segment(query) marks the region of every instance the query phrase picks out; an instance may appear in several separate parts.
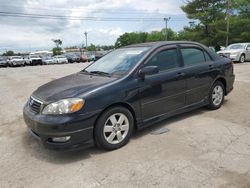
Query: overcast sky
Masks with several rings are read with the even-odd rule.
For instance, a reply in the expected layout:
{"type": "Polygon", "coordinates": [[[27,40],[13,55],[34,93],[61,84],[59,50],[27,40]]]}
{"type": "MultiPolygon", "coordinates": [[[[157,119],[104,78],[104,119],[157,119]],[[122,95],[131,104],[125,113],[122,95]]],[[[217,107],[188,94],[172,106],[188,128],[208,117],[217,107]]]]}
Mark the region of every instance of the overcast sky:
{"type": "Polygon", "coordinates": [[[167,26],[176,31],[180,31],[186,25],[188,25],[188,20],[180,8],[183,4],[183,0],[98,0],[11,0],[0,0],[0,53],[6,50],[23,51],[32,51],[45,49],[46,50],[51,49],[54,45],[51,39],[62,39],[64,47],[76,45],[79,46],[85,41],[84,34],[85,30],[88,34],[88,44],[92,43],[102,45],[108,45],[113,44],[120,35],[126,32],[147,31],[160,30],[166,25],[162,18],[172,16],[167,26]],[[41,20],[38,15],[48,15],[41,20]],[[127,21],[115,21],[115,19],[121,19],[127,21]],[[52,16],[58,16],[62,18],[56,19],[52,16]],[[108,18],[109,21],[103,21],[108,18]],[[132,22],[131,19],[137,19],[132,22]],[[149,19],[156,18],[152,20],[149,19]]]}

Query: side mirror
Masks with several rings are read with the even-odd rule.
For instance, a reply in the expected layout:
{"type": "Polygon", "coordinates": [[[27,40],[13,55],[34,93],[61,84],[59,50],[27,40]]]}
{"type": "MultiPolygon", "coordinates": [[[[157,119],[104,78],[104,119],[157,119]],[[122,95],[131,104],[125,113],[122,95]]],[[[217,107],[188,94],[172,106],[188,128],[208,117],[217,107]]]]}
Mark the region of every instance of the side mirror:
{"type": "Polygon", "coordinates": [[[150,75],[158,73],[159,71],[157,66],[145,66],[147,67],[142,67],[144,68],[140,69],[138,73],[140,77],[144,78],[146,74],[147,75],[150,75]]]}
{"type": "Polygon", "coordinates": [[[250,50],[250,47],[247,47],[246,50],[250,50]]]}

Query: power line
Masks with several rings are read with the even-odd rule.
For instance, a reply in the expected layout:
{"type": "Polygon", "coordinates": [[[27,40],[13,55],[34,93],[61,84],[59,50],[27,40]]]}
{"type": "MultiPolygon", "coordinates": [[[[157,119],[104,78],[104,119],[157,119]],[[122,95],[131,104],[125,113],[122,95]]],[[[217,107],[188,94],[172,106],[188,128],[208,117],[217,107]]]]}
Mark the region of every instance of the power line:
{"type": "Polygon", "coordinates": [[[131,18],[127,17],[116,17],[118,18],[110,17],[94,17],[88,16],[84,17],[76,16],[64,16],[60,15],[42,14],[32,14],[16,12],[8,12],[0,11],[0,17],[7,17],[24,18],[28,18],[47,19],[59,19],[76,20],[80,20],[99,21],[129,21],[133,22],[144,21],[159,21],[163,18],[143,18],[139,17],[135,18],[136,17],[131,18]]]}
{"type": "Polygon", "coordinates": [[[78,8],[79,7],[75,8],[74,7],[70,8],[52,7],[54,8],[49,7],[45,8],[41,8],[24,6],[8,5],[1,5],[1,7],[5,7],[13,9],[18,8],[34,10],[39,10],[60,11],[71,11],[78,12],[82,11],[87,12],[97,12],[97,11],[102,13],[106,11],[108,13],[128,14],[152,14],[165,15],[165,13],[151,12],[146,12],[143,10],[117,10],[118,6],[117,8],[116,6],[116,10],[111,8],[110,9],[106,8],[107,9],[95,8],[97,9],[91,8],[82,8],[84,7],[78,8]]]}

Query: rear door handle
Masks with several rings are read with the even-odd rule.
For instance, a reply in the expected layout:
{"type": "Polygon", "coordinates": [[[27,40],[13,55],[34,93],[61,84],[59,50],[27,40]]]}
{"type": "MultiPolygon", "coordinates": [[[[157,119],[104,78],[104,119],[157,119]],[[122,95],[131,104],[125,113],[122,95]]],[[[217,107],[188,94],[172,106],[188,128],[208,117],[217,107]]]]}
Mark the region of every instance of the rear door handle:
{"type": "Polygon", "coordinates": [[[212,65],[207,66],[209,67],[209,71],[210,70],[214,69],[214,65],[210,64],[212,65]]]}
{"type": "Polygon", "coordinates": [[[185,76],[185,73],[181,72],[180,72],[176,74],[176,78],[180,78],[185,76]]]}

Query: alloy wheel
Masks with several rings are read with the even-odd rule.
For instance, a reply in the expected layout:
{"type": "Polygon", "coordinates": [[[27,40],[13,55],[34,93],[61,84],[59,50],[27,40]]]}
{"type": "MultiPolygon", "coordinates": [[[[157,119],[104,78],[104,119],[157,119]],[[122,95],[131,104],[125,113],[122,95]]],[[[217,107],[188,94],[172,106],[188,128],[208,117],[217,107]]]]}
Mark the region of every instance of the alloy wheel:
{"type": "Polygon", "coordinates": [[[117,144],[123,141],[126,137],[129,131],[129,121],[126,115],[122,113],[115,113],[110,116],[105,123],[103,130],[104,137],[107,142],[111,144],[117,144]]]}
{"type": "Polygon", "coordinates": [[[216,106],[219,106],[221,103],[223,99],[223,95],[224,95],[223,89],[220,85],[216,85],[213,90],[212,97],[213,104],[216,106]]]}

